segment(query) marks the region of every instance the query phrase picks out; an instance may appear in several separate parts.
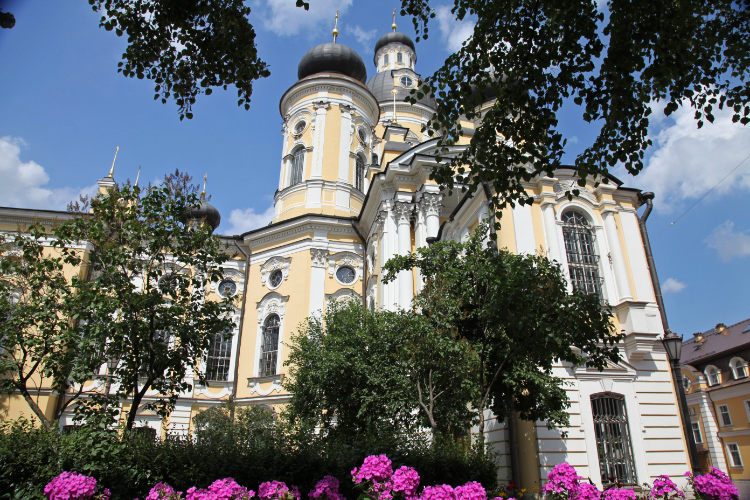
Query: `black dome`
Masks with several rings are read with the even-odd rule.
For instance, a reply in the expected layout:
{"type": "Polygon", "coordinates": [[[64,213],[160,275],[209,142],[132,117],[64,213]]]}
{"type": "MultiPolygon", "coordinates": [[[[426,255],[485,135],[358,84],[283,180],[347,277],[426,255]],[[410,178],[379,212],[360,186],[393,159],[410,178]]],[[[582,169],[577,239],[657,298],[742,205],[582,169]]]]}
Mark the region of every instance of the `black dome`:
{"type": "Polygon", "coordinates": [[[315,46],[306,53],[301,60],[298,66],[298,79],[317,73],[327,72],[340,73],[358,80],[364,84],[367,78],[367,74],[365,64],[359,55],[352,49],[342,44],[330,43],[326,43],[315,46]]]}
{"type": "Polygon", "coordinates": [[[205,220],[214,231],[220,224],[220,219],[221,219],[219,211],[213,206],[206,202],[204,198],[201,198],[200,203],[188,212],[187,219],[192,220],[205,220]]]}
{"type": "MultiPolygon", "coordinates": [[[[396,101],[403,104],[405,98],[411,95],[411,90],[400,86],[395,86],[393,73],[398,72],[398,74],[406,73],[404,70],[393,70],[389,71],[382,71],[373,76],[367,83],[368,88],[379,102],[388,101],[390,104],[393,100],[392,89],[397,88],[396,101]]],[[[424,95],[422,98],[417,100],[417,103],[427,106],[433,109],[437,108],[436,100],[430,95],[424,95]]],[[[420,78],[416,73],[410,72],[406,72],[415,79],[419,82],[420,78]]]]}
{"type": "MultiPolygon", "coordinates": [[[[374,52],[377,53],[379,49],[386,45],[390,43],[399,43],[408,46],[415,54],[415,61],[416,59],[416,51],[414,43],[409,36],[403,33],[397,32],[388,32],[380,38],[377,42],[375,46],[374,52]]],[[[375,60],[375,64],[377,65],[377,60],[375,60]]]]}

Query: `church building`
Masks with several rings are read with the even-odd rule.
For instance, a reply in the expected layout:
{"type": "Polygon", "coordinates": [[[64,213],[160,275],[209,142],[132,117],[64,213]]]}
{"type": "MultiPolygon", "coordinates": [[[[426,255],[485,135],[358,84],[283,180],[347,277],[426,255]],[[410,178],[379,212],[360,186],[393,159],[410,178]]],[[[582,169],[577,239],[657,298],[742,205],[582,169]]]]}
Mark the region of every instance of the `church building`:
{"type": "MultiPolygon", "coordinates": [[[[281,385],[286,374],[287,344],[301,323],[337,300],[359,300],[372,309],[408,309],[422,284],[416,271],[402,271],[394,282],[382,283],[382,267],[391,257],[427,246],[428,238],[463,241],[489,214],[487,201],[482,191],[466,197],[458,190],[450,194],[429,178],[436,164],[436,142],[423,130],[437,103],[427,95],[412,105],[403,100],[420,82],[414,41],[394,27],[374,44],[374,74],[368,78],[368,66],[354,50],[340,43],[324,43],[309,50],[298,64],[298,79],[280,96],[279,109],[283,124],[283,145],[279,155],[279,180],[272,223],[242,234],[222,236],[232,257],[224,268],[224,279],[213,286],[210,294],[234,298],[236,327],[231,338],[216,337],[201,368],[211,376],[204,384],[192,379],[192,390],[181,395],[167,420],[144,411],[137,424],[164,434],[189,435],[194,414],[232,398],[239,405],[266,405],[276,410],[290,398],[281,385]]],[[[597,185],[592,177],[584,188],[576,186],[576,171],[561,167],[553,177],[538,177],[524,184],[534,204],[505,209],[497,239],[499,246],[515,253],[543,254],[561,263],[571,287],[597,294],[613,308],[615,331],[621,335],[622,361],[602,371],[560,364],[554,373],[564,379],[571,403],[569,428],[548,430],[544,422],[517,422],[523,487],[539,486],[553,465],[566,461],[596,484],[641,484],[663,474],[679,479],[689,467],[679,409],[666,353],[660,340],[663,331],[638,221],[639,190],[628,188],[615,178],[597,185]],[[567,193],[577,187],[581,193],[569,200],[567,193]]],[[[0,212],[0,230],[13,231],[33,217],[52,220],[71,216],[62,212],[2,208],[0,212]]],[[[507,424],[494,421],[488,435],[499,454],[501,480],[511,477],[507,424]]],[[[14,396],[3,404],[1,418],[31,417],[27,406],[14,396]]],[[[464,138],[452,148],[460,152],[481,122],[461,122],[464,138]]],[[[54,405],[53,391],[40,387],[40,404],[54,405]]],[[[218,225],[218,213],[205,206],[210,222],[218,225]]],[[[99,181],[103,189],[114,180],[109,177],[99,181]]],[[[95,380],[85,390],[102,390],[95,380]]],[[[72,415],[64,417],[62,425],[72,424],[72,415]]]]}

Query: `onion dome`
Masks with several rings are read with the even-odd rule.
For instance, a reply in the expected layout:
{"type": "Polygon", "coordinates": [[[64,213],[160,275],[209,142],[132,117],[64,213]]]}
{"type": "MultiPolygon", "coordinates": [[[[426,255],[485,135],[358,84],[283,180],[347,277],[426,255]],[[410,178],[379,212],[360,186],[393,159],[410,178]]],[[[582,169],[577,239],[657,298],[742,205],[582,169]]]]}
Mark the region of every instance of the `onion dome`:
{"type": "MultiPolygon", "coordinates": [[[[396,98],[397,103],[403,103],[405,98],[411,95],[411,88],[418,85],[420,79],[418,74],[405,70],[378,71],[367,83],[367,87],[379,102],[392,102],[393,98],[392,89],[397,89],[396,98]],[[400,80],[400,85],[395,85],[395,77],[400,80]]],[[[425,95],[416,102],[436,110],[437,105],[435,100],[432,95],[425,95]]]]}
{"type": "MultiPolygon", "coordinates": [[[[377,41],[374,50],[375,54],[383,47],[388,44],[393,43],[402,44],[408,46],[414,53],[416,62],[416,51],[414,43],[409,36],[403,33],[393,31],[385,34],[377,41]]],[[[375,55],[374,62],[377,66],[377,59],[375,55]]]]}
{"type": "Polygon", "coordinates": [[[186,219],[190,221],[204,221],[211,227],[212,233],[220,224],[220,214],[218,210],[207,202],[204,196],[201,196],[200,202],[188,212],[186,219]]]}
{"type": "Polygon", "coordinates": [[[367,77],[366,67],[361,57],[352,49],[344,45],[335,43],[325,43],[316,46],[309,50],[303,57],[298,66],[298,79],[302,79],[308,76],[318,73],[339,73],[348,76],[357,80],[365,84],[367,77]]]}

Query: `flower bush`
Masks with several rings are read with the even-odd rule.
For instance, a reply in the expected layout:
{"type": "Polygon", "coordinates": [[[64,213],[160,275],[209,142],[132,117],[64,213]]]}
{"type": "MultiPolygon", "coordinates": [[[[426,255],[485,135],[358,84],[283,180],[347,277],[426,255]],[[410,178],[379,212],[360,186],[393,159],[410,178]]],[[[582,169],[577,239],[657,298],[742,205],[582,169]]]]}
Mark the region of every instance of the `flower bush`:
{"type": "Polygon", "coordinates": [[[672,500],[678,497],[685,498],[684,493],[678,489],[677,485],[666,475],[660,475],[654,480],[652,489],[649,495],[649,499],[654,500],[658,499],[665,500],[672,500]]]}
{"type": "Polygon", "coordinates": [[[173,487],[165,483],[160,482],[155,485],[150,491],[145,500],[180,500],[182,497],[182,492],[175,491],[173,487]]]}
{"type": "Polygon", "coordinates": [[[334,476],[327,475],[321,480],[315,486],[308,494],[308,498],[315,500],[346,500],[339,492],[339,482],[334,476]]]}
{"type": "Polygon", "coordinates": [[[693,476],[689,471],[685,474],[688,478],[688,480],[692,486],[697,498],[701,500],[738,500],[739,497],[737,488],[730,479],[727,474],[716,468],[710,466],[708,474],[693,476]]]}
{"type": "Polygon", "coordinates": [[[300,494],[298,490],[295,486],[289,487],[284,483],[279,481],[271,481],[260,484],[258,491],[258,496],[259,500],[300,500],[300,494]]]}
{"type": "Polygon", "coordinates": [[[255,496],[255,492],[239,485],[231,477],[214,481],[207,489],[198,489],[194,487],[188,489],[186,496],[186,500],[248,500],[255,496]]]}
{"type": "Polygon", "coordinates": [[[575,498],[579,488],[579,484],[582,477],[578,476],[574,468],[567,463],[564,462],[554,467],[548,474],[547,482],[541,490],[552,499],[557,500],[565,500],[575,498]]]}
{"type": "Polygon", "coordinates": [[[54,478],[44,489],[44,495],[49,500],[89,500],[96,496],[101,500],[108,500],[110,495],[109,489],[103,489],[97,496],[97,482],[95,478],[79,474],[75,471],[69,472],[66,471],[54,478]]]}
{"type": "Polygon", "coordinates": [[[636,495],[633,489],[621,488],[612,487],[607,489],[602,492],[601,496],[601,500],[636,500],[636,495]]]}

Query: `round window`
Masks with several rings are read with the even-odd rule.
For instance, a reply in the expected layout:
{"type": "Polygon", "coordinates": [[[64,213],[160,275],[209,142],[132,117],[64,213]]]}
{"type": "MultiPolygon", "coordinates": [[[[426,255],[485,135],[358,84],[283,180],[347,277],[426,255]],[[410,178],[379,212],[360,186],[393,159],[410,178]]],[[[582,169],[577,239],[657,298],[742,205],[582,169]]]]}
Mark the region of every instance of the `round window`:
{"type": "Polygon", "coordinates": [[[269,277],[269,284],[270,288],[276,288],[281,284],[283,277],[282,271],[280,270],[274,270],[269,277]]]}
{"type": "Polygon", "coordinates": [[[399,81],[401,85],[402,86],[406,88],[411,88],[413,87],[415,83],[414,79],[407,75],[404,75],[400,77],[399,81]]]}
{"type": "Polygon", "coordinates": [[[225,297],[231,297],[235,295],[237,291],[237,287],[236,283],[232,280],[223,280],[218,287],[218,292],[220,296],[225,297]]]}
{"type": "Polygon", "coordinates": [[[337,279],[344,284],[350,284],[354,282],[356,278],[356,273],[352,267],[344,266],[339,268],[336,272],[337,279]]]}
{"type": "Polygon", "coordinates": [[[171,293],[175,291],[178,284],[178,280],[176,275],[169,273],[171,274],[166,274],[159,278],[158,283],[159,290],[163,293],[171,293]]]}
{"type": "Polygon", "coordinates": [[[306,121],[303,119],[299,119],[295,124],[293,129],[294,133],[294,134],[298,135],[302,133],[305,129],[307,125],[306,121]]]}
{"type": "Polygon", "coordinates": [[[366,142],[367,138],[367,134],[365,128],[363,127],[359,127],[357,133],[358,131],[358,136],[361,142],[366,142]]]}

